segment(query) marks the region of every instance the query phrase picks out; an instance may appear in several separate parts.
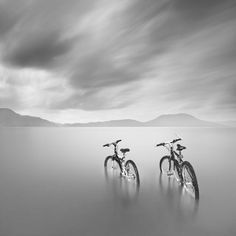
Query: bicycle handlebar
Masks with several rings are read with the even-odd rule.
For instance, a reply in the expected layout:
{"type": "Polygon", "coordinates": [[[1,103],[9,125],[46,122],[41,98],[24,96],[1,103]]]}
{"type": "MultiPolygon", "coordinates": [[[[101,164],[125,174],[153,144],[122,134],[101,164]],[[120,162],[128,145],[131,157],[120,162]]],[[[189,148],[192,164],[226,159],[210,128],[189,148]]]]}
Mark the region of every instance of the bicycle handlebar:
{"type": "Polygon", "coordinates": [[[156,147],[160,146],[164,146],[166,144],[164,143],[160,143],[156,145],[156,147]]]}
{"type": "Polygon", "coordinates": [[[120,142],[123,140],[117,140],[117,141],[110,143],[104,144],[103,147],[109,147],[110,145],[114,145],[115,146],[120,142]]]}
{"type": "Polygon", "coordinates": [[[175,139],[170,143],[173,143],[183,140],[180,138],[176,139],[175,139]]]}
{"type": "Polygon", "coordinates": [[[156,145],[156,147],[161,146],[165,146],[167,144],[173,144],[177,142],[183,140],[180,138],[176,139],[174,139],[174,140],[168,143],[169,142],[165,143],[160,143],[156,145]]]}

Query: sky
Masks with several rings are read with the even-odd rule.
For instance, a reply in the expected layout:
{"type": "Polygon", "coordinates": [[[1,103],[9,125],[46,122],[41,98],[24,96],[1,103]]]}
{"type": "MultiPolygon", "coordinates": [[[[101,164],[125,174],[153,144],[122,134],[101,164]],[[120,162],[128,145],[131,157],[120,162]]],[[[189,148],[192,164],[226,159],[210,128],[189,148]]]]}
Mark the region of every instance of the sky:
{"type": "Polygon", "coordinates": [[[101,121],[115,119],[134,119],[142,121],[153,119],[161,114],[188,113],[202,119],[213,120],[236,120],[236,0],[91,0],[0,0],[0,107],[8,107],[21,114],[37,116],[53,121],[63,123],[101,121]]]}

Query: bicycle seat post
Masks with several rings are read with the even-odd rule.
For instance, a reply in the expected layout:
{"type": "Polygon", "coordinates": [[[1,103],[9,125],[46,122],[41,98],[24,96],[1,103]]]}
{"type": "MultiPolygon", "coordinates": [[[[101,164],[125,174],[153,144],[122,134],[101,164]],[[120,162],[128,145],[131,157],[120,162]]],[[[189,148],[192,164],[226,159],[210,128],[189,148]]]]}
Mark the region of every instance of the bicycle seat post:
{"type": "Polygon", "coordinates": [[[118,156],[117,145],[114,144],[114,152],[116,156],[118,156]]]}
{"type": "Polygon", "coordinates": [[[183,157],[182,152],[183,151],[179,150],[179,158],[182,159],[183,157]]]}
{"type": "Polygon", "coordinates": [[[120,149],[120,150],[123,155],[124,156],[120,159],[124,160],[127,152],[131,151],[130,150],[129,148],[124,148],[120,149]]]}
{"type": "Polygon", "coordinates": [[[124,160],[126,156],[126,154],[124,152],[123,155],[122,160],[124,160]]]}

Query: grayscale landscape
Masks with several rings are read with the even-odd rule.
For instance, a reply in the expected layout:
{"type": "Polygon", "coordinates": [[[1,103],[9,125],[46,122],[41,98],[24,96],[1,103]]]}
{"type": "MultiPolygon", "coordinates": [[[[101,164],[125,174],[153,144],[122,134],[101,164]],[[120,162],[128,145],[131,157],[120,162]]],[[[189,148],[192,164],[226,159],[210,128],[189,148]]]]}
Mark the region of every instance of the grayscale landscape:
{"type": "Polygon", "coordinates": [[[236,230],[236,79],[236,0],[36,0],[0,0],[0,236],[236,236],[236,230]],[[166,173],[160,173],[160,159],[166,155],[162,166],[166,166],[166,173]]]}

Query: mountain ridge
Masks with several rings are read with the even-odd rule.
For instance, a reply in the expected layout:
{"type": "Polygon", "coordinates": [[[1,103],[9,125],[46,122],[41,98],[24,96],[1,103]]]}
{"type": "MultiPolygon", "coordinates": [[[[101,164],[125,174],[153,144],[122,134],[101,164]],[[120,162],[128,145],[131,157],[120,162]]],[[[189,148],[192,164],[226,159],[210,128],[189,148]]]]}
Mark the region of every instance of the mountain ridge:
{"type": "Polygon", "coordinates": [[[15,127],[50,127],[57,126],[57,124],[53,122],[43,119],[39,117],[30,116],[26,115],[21,115],[12,110],[8,108],[0,108],[0,126],[15,127]]]}
{"type": "Polygon", "coordinates": [[[151,126],[172,127],[172,126],[177,127],[209,127],[222,126],[222,125],[217,123],[203,120],[197,118],[191,115],[184,113],[179,113],[175,114],[167,114],[161,115],[158,117],[154,119],[147,122],[146,123],[147,126],[151,126]]]}
{"type": "Polygon", "coordinates": [[[227,125],[223,123],[218,123],[202,120],[195,117],[189,114],[184,113],[170,114],[164,114],[159,116],[154,119],[144,122],[139,121],[131,119],[114,120],[97,122],[79,123],[67,123],[61,124],[49,121],[45,119],[38,117],[23,115],[21,115],[8,108],[0,108],[0,126],[13,127],[227,127],[227,125]]]}

